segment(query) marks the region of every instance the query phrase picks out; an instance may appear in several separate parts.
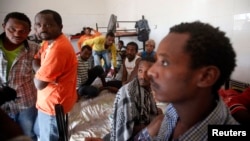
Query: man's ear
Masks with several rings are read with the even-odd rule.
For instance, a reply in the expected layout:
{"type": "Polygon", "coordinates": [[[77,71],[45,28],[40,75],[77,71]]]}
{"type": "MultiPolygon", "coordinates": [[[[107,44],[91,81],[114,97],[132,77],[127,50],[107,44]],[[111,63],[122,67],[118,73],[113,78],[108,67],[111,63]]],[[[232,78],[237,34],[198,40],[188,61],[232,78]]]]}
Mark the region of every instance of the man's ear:
{"type": "Polygon", "coordinates": [[[200,69],[200,71],[199,80],[197,84],[198,86],[203,87],[208,87],[213,85],[218,79],[220,75],[220,70],[215,66],[206,66],[200,69]]]}

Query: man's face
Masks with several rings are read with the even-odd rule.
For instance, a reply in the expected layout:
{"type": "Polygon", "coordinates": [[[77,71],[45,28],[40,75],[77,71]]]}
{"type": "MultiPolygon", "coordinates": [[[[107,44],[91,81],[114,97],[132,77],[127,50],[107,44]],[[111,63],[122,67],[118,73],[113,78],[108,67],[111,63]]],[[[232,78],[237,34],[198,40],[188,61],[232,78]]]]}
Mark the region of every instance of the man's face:
{"type": "Polygon", "coordinates": [[[84,50],[80,52],[80,55],[83,60],[86,61],[89,59],[92,54],[92,51],[89,50],[85,48],[86,49],[82,49],[84,50]]]}
{"type": "Polygon", "coordinates": [[[12,44],[16,44],[17,45],[21,43],[26,39],[27,39],[28,35],[29,35],[30,31],[31,30],[29,25],[28,23],[17,19],[11,18],[6,22],[7,23],[2,25],[8,39],[12,44]]]}
{"type": "Polygon", "coordinates": [[[58,25],[51,14],[38,14],[37,16],[36,14],[35,21],[35,28],[34,26],[36,33],[37,31],[37,35],[43,40],[53,40],[57,38],[61,33],[62,27],[62,25],[58,25]]]}
{"type": "Polygon", "coordinates": [[[149,43],[148,42],[145,46],[145,48],[146,52],[151,53],[154,49],[155,46],[153,44],[149,43]]]}
{"type": "Polygon", "coordinates": [[[191,59],[189,54],[183,50],[186,45],[187,41],[189,38],[189,34],[171,33],[165,37],[161,42],[156,52],[157,56],[157,60],[148,71],[148,74],[151,79],[151,87],[154,92],[155,90],[155,97],[158,101],[165,102],[176,102],[183,101],[189,99],[196,93],[195,89],[197,88],[196,84],[196,80],[198,80],[198,70],[194,70],[190,68],[191,59]]]}
{"type": "Polygon", "coordinates": [[[135,57],[137,53],[136,48],[135,46],[131,45],[127,45],[126,50],[126,56],[130,62],[131,61],[135,58],[135,57]]]}
{"type": "Polygon", "coordinates": [[[143,60],[144,61],[140,61],[138,68],[138,73],[137,73],[140,86],[145,87],[150,87],[150,78],[149,78],[147,73],[149,69],[152,65],[154,63],[150,62],[143,60]]]}
{"type": "Polygon", "coordinates": [[[85,34],[86,35],[90,35],[91,34],[91,30],[88,28],[87,28],[84,30],[85,34]]]}
{"type": "Polygon", "coordinates": [[[107,36],[106,39],[105,45],[110,46],[114,43],[115,37],[107,36]]]}

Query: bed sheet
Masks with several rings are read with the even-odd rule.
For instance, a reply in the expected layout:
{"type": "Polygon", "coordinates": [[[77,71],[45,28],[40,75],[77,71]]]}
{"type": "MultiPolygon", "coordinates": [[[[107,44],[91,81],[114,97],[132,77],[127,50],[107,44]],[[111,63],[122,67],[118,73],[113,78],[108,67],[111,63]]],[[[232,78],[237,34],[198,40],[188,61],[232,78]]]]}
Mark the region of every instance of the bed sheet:
{"type": "Polygon", "coordinates": [[[103,137],[110,132],[110,125],[109,118],[112,112],[113,104],[115,98],[115,94],[110,92],[106,90],[105,90],[100,93],[100,95],[92,99],[86,99],[82,98],[81,100],[77,102],[72,110],[69,114],[69,132],[70,136],[69,140],[72,141],[84,141],[86,136],[87,137],[98,137],[102,138],[103,137]]]}
{"type": "MultiPolygon", "coordinates": [[[[69,141],[85,141],[85,137],[95,137],[102,138],[107,134],[110,132],[111,125],[110,122],[110,117],[112,113],[113,109],[113,105],[115,98],[116,94],[111,92],[107,90],[104,90],[100,92],[100,93],[97,97],[90,99],[81,98],[74,106],[70,113],[69,114],[69,141]]],[[[157,106],[162,109],[162,110],[164,114],[165,110],[167,103],[165,103],[157,102],[157,106]]],[[[92,85],[97,87],[101,87],[101,81],[98,77],[93,83],[92,85]]],[[[107,78],[106,81],[107,81],[111,80],[107,78]]]]}

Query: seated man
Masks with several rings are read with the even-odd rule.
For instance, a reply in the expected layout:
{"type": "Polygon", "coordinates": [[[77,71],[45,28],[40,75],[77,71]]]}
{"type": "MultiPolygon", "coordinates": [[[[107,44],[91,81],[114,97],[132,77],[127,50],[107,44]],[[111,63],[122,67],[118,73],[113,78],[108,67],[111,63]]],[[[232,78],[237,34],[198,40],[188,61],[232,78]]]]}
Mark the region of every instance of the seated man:
{"type": "Polygon", "coordinates": [[[122,73],[122,83],[123,85],[127,83],[133,79],[136,75],[137,74],[138,64],[140,60],[140,57],[137,55],[138,51],[138,47],[137,43],[133,42],[129,42],[126,47],[126,56],[124,60],[122,68],[123,68],[122,73]]]}
{"type": "Polygon", "coordinates": [[[101,79],[103,87],[104,86],[106,86],[105,75],[104,71],[102,67],[98,65],[96,66],[93,65],[93,60],[89,58],[92,54],[92,48],[88,45],[86,45],[81,48],[81,52],[77,55],[78,64],[77,73],[77,88],[78,94],[79,96],[92,97],[96,97],[99,92],[96,87],[90,86],[97,77],[98,77],[101,79]]]}
{"type": "Polygon", "coordinates": [[[117,94],[114,104],[114,110],[112,116],[111,127],[111,136],[110,141],[123,141],[131,139],[134,135],[149,123],[152,119],[152,118],[161,113],[158,109],[154,100],[150,86],[150,80],[147,75],[147,71],[152,65],[155,59],[151,58],[152,59],[145,58],[139,62],[138,70],[137,75],[133,80],[120,88],[117,94]]]}
{"type": "Polygon", "coordinates": [[[154,57],[156,60],[156,52],[154,51],[155,47],[155,41],[152,39],[150,39],[146,41],[145,44],[145,51],[139,52],[138,55],[143,58],[146,57],[154,57]]]}
{"type": "Polygon", "coordinates": [[[119,75],[121,74],[121,79],[120,81],[120,76],[117,76],[114,78],[117,80],[112,80],[107,82],[107,85],[114,87],[113,92],[117,92],[120,87],[125,84],[129,82],[136,77],[138,68],[138,64],[140,60],[140,58],[141,57],[137,56],[138,51],[138,47],[137,43],[133,42],[129,42],[126,47],[126,55],[123,61],[122,68],[118,74],[119,75]]]}
{"type": "Polygon", "coordinates": [[[124,42],[121,40],[119,40],[118,43],[117,58],[117,70],[115,71],[118,71],[120,69],[124,59],[125,59],[126,55],[126,47],[124,46],[124,42]]]}
{"type": "Polygon", "coordinates": [[[157,56],[157,60],[148,71],[148,74],[151,79],[151,87],[155,94],[156,101],[169,103],[163,115],[159,115],[145,128],[134,138],[134,140],[147,141],[170,141],[175,140],[182,141],[186,140],[191,141],[207,141],[209,134],[208,125],[240,125],[231,115],[223,101],[219,96],[218,91],[225,82],[230,76],[236,65],[236,54],[232,46],[228,37],[226,37],[224,32],[219,30],[219,28],[211,26],[207,23],[203,23],[199,21],[194,21],[196,22],[182,23],[171,27],[168,34],[161,40],[156,52],[157,56]]]}

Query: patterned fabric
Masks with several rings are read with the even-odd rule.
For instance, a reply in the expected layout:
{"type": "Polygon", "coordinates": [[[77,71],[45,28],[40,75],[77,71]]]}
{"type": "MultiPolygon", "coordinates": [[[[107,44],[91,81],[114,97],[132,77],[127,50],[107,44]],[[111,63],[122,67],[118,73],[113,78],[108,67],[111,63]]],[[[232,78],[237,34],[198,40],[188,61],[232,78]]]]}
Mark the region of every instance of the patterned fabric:
{"type": "Polygon", "coordinates": [[[120,88],[116,96],[113,109],[114,110],[111,119],[112,117],[111,128],[111,141],[124,141],[130,139],[133,132],[133,128],[135,124],[135,121],[141,119],[139,118],[143,116],[143,118],[139,121],[146,122],[150,122],[152,118],[156,115],[157,115],[157,110],[155,101],[154,101],[152,93],[143,88],[138,85],[138,79],[136,78],[132,80],[132,81],[120,88]],[[139,91],[139,87],[141,92],[141,98],[139,92],[139,91]],[[141,115],[140,117],[139,109],[141,109],[141,115]],[[142,103],[141,105],[140,107],[140,103],[142,103]]]}
{"type": "MultiPolygon", "coordinates": [[[[25,41],[23,45],[24,47],[22,48],[17,56],[13,62],[9,72],[8,78],[6,80],[7,72],[7,62],[6,57],[2,50],[3,46],[4,45],[0,44],[0,84],[8,83],[8,85],[16,90],[18,98],[14,101],[12,101],[8,102],[1,106],[2,109],[9,114],[15,114],[23,110],[35,105],[37,93],[36,89],[33,82],[33,78],[32,61],[34,56],[38,50],[39,49],[39,45],[33,42],[29,41],[25,41]]],[[[0,38],[0,42],[2,42],[3,33],[0,38]]]]}
{"type": "MultiPolygon", "coordinates": [[[[220,99],[217,104],[216,108],[211,112],[209,116],[206,117],[203,121],[199,122],[192,127],[176,140],[181,141],[207,141],[208,139],[207,125],[224,125],[228,124],[236,125],[240,124],[236,121],[234,119],[230,114],[230,113],[223,101],[220,99]]],[[[153,138],[151,137],[150,136],[146,128],[141,131],[135,139],[135,140],[146,141],[169,141],[170,138],[173,133],[174,130],[177,122],[178,116],[175,109],[172,104],[169,104],[166,109],[166,113],[157,136],[153,138]]]]}
{"type": "Polygon", "coordinates": [[[94,66],[91,64],[93,59],[91,58],[90,58],[86,61],[82,60],[80,56],[80,54],[78,54],[77,58],[78,62],[77,75],[77,88],[82,84],[86,82],[88,78],[88,70],[92,68],[91,66],[94,66]]]}

